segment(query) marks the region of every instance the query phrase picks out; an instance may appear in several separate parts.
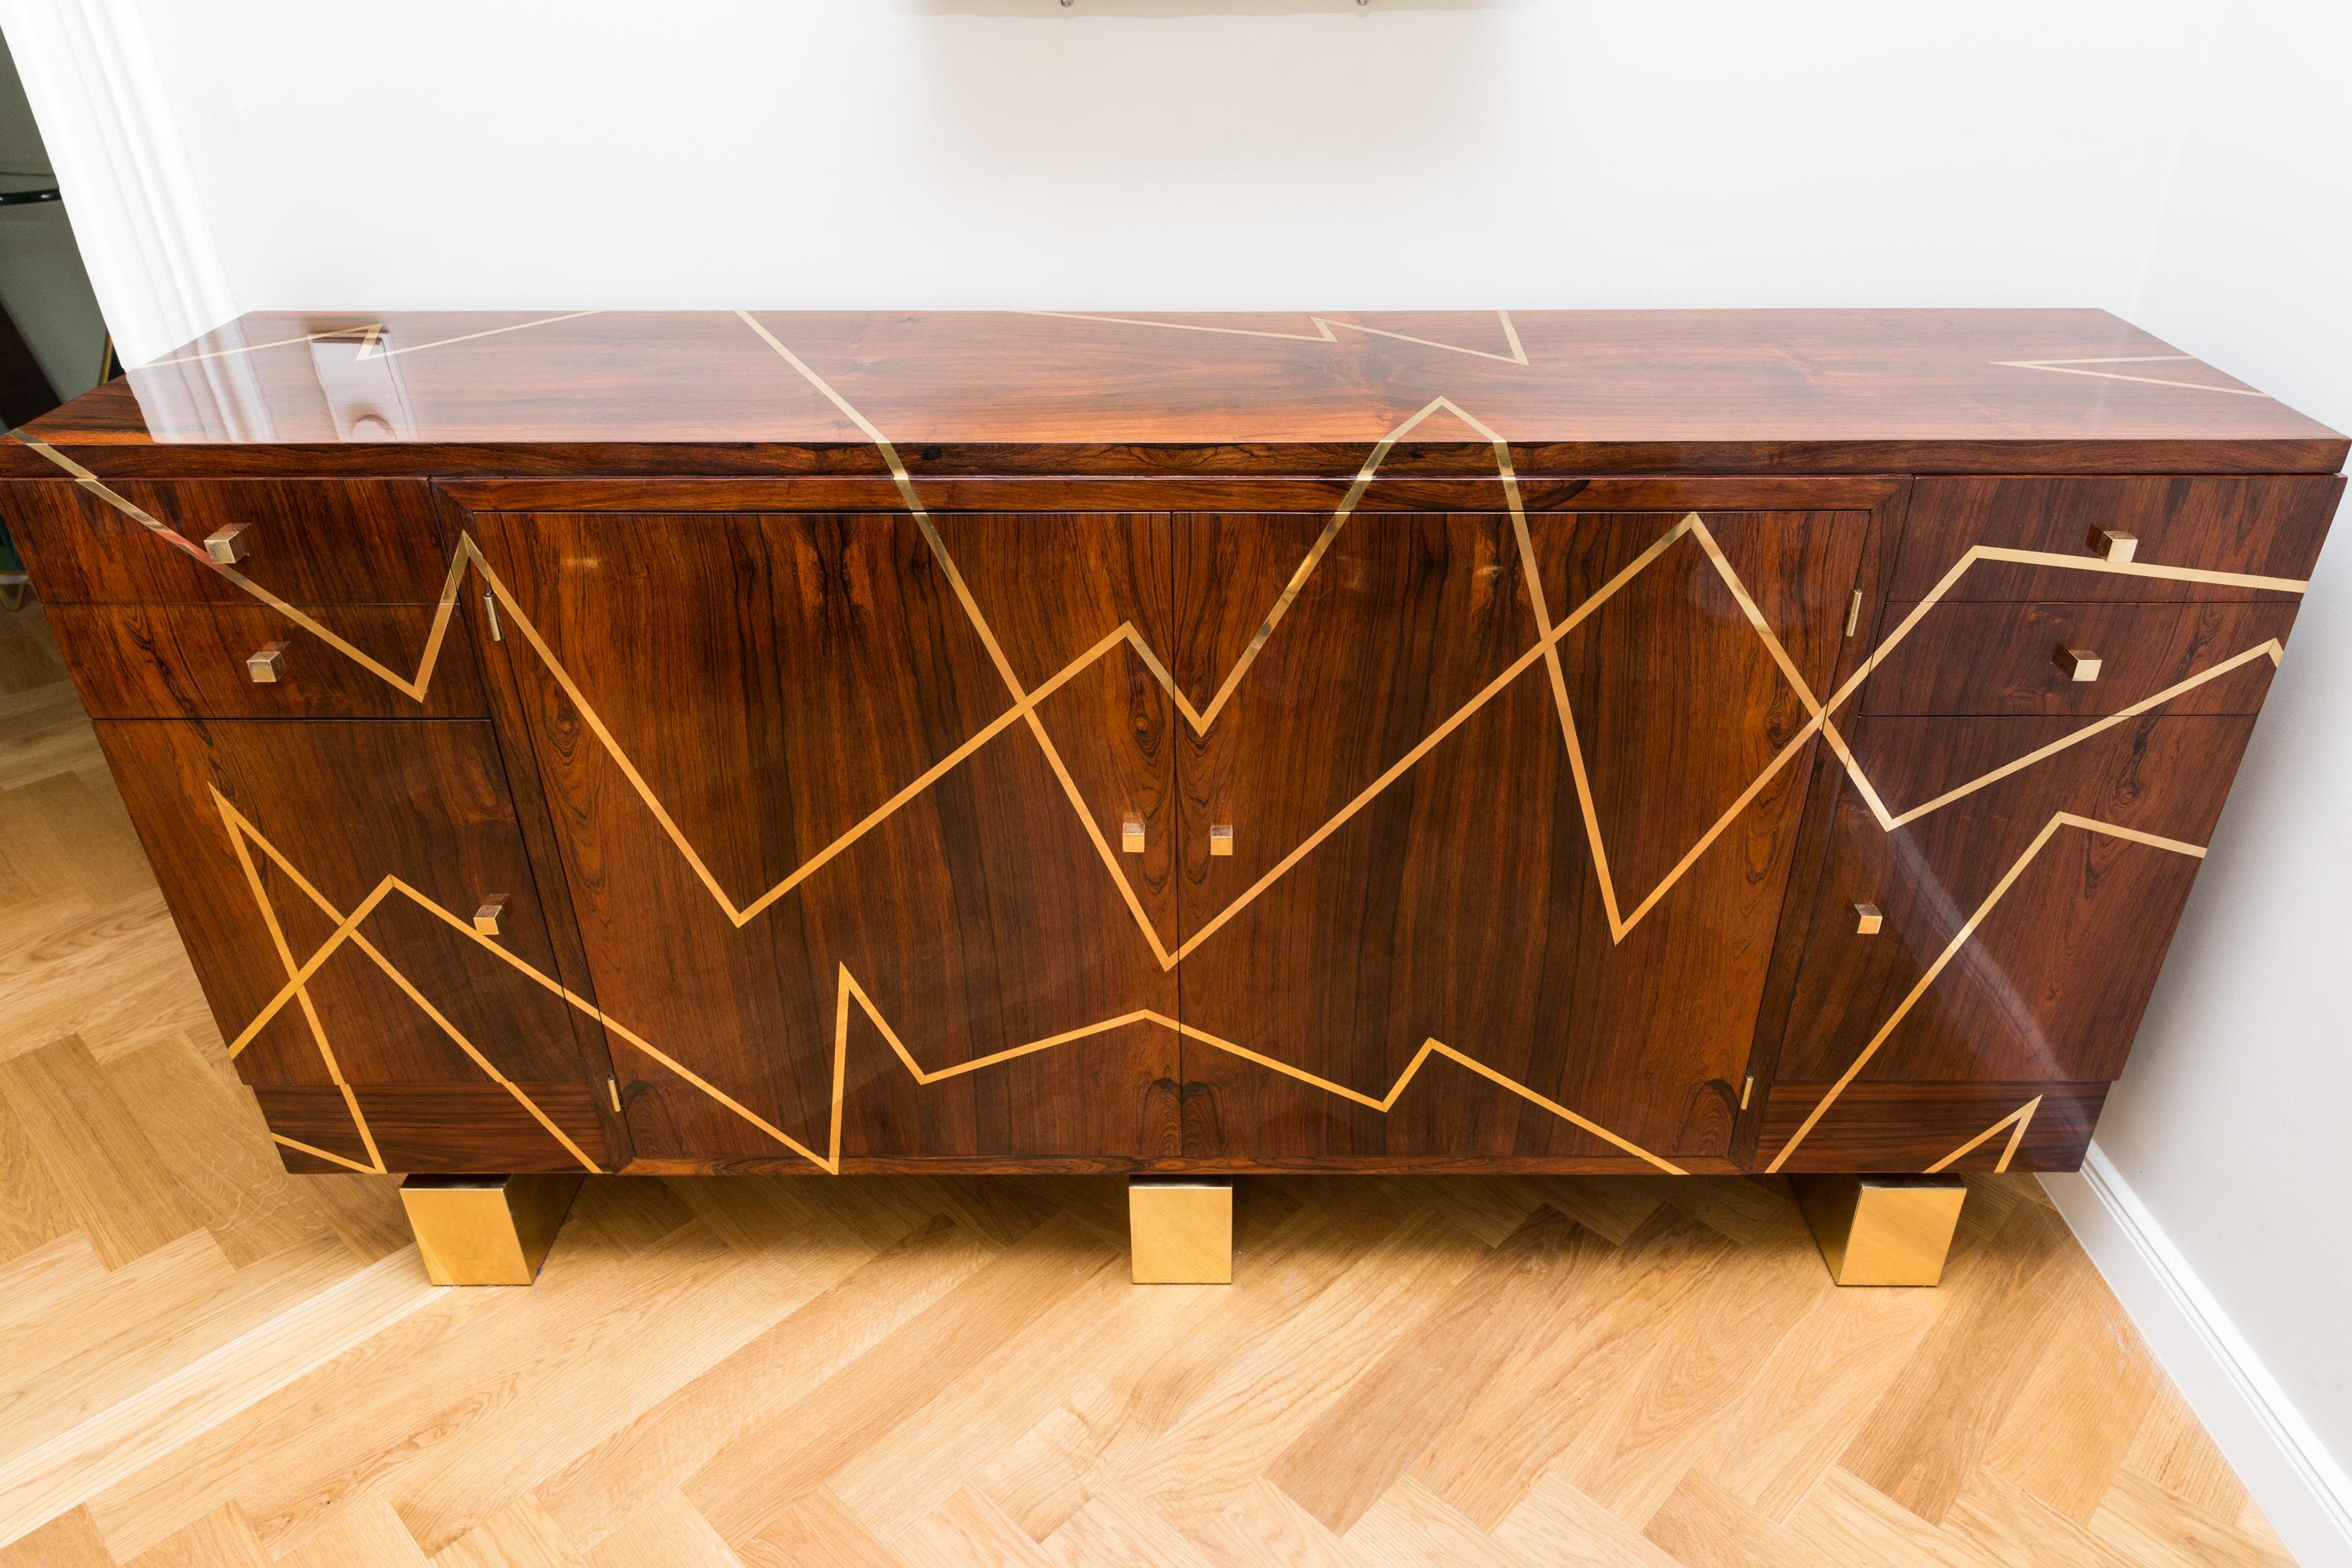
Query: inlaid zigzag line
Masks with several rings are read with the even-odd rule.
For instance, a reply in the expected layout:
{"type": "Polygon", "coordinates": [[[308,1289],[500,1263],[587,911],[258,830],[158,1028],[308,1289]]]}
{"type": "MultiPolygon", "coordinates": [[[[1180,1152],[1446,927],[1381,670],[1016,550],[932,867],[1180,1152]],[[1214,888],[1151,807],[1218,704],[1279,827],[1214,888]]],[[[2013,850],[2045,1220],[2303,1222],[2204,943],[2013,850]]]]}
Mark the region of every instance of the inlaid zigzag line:
{"type": "Polygon", "coordinates": [[[1190,322],[1175,322],[1097,314],[1060,311],[1032,311],[1026,313],[1049,318],[1138,327],[1338,345],[1340,341],[1331,330],[1337,327],[1444,351],[1526,366],[1530,363],[1507,310],[1496,310],[1510,353],[1502,353],[1450,344],[1357,323],[1313,315],[1307,317],[1316,330],[1307,334],[1190,322]]]}
{"type": "Polygon", "coordinates": [[[1144,939],[1165,972],[1176,963],[1122,870],[1108,841],[1034,709],[1034,700],[1023,686],[914,488],[908,472],[890,441],[860,412],[746,310],[737,310],[739,317],[814,388],[822,394],[873,441],[908,509],[1013,700],[1013,710],[1024,722],[1144,939]]]}
{"type": "MultiPolygon", "coordinates": [[[[1832,714],[1846,704],[1938,603],[1980,562],[2242,588],[2302,595],[2308,590],[2308,581],[2137,562],[2116,563],[2098,558],[1979,544],[1969,546],[1820,709],[1832,714]]],[[[1890,832],[2001,779],[2164,704],[2258,658],[2268,657],[2276,668],[2283,661],[2284,645],[2274,637],[2194,674],[2117,712],[2100,719],[1899,814],[1890,811],[1832,722],[1825,722],[1825,737],[1884,830],[1890,832]]],[[[1790,676],[1802,692],[1802,683],[1790,669],[1790,676]]]]}
{"type": "MultiPolygon", "coordinates": [[[[1172,968],[1542,656],[1546,658],[1613,941],[1621,941],[1820,728],[1882,825],[1889,831],[2261,657],[2278,661],[2283,649],[2273,638],[1896,816],[1889,811],[1830,718],[1976,562],[1990,561],[2300,593],[2303,581],[1986,546],[1972,546],[1829,700],[1820,703],[1696,514],[1688,514],[1568,617],[1549,626],[1507,442],[1447,398],[1435,398],[1374,447],[1335,515],[1206,711],[1194,710],[1130,623],[1124,623],[1034,691],[1024,690],[921,502],[895,448],[858,411],[747,312],[739,312],[755,332],[875,442],[895,482],[1014,700],[1013,706],[750,905],[736,905],[467,535],[455,551],[415,676],[405,679],[236,569],[213,562],[195,545],[46,443],[16,437],[73,476],[79,486],[421,703],[425,698],[467,566],[475,566],[718,904],[739,928],[1017,720],[1024,721],[1163,970],[1172,968]],[[1538,642],[1173,952],[1162,944],[1035,711],[1046,695],[1121,640],[1128,641],[1197,728],[1204,730],[1346,521],[1395,442],[1440,410],[1453,413],[1491,442],[1507,494],[1538,624],[1538,642]],[[1686,531],[1693,532],[1811,716],[1804,725],[1629,917],[1621,916],[1556,651],[1558,640],[1686,531]]],[[[1844,1086],[1843,1079],[1797,1136],[1801,1139],[1844,1086]]]]}
{"type": "Polygon", "coordinates": [[[564,313],[505,326],[454,335],[426,342],[386,350],[380,347],[387,323],[378,321],[289,337],[266,342],[231,347],[147,362],[146,368],[236,357],[273,348],[347,338],[353,333],[362,334],[354,360],[383,359],[466,342],[492,337],[602,313],[593,310],[564,313]]]}
{"type": "Polygon", "coordinates": [[[422,703],[428,693],[467,563],[479,560],[470,538],[461,539],[445,574],[442,593],[414,675],[406,678],[340,636],[320,621],[230,565],[212,560],[201,546],[110,488],[91,471],[44,442],[16,434],[13,437],[75,478],[78,487],[142,526],[151,535],[299,626],[411,700],[422,703]]]}
{"type": "MultiPolygon", "coordinates": [[[[1385,1095],[1378,1098],[1146,1008],[938,1069],[923,1068],[844,963],[838,967],[830,1135],[824,1154],[766,1120],[682,1062],[395,876],[387,875],[348,915],[336,910],[278,848],[215,791],[214,798],[234,839],[250,838],[337,925],[230,1046],[231,1056],[243,1049],[347,939],[354,942],[479,1066],[592,1172],[599,1169],[521,1089],[496,1068],[357,929],[385,897],[396,892],[608,1029],[779,1142],[832,1173],[839,1173],[845,1085],[849,1003],[856,1000],[916,1081],[924,1086],[1145,1021],[1382,1113],[1390,1112],[1429,1058],[1440,1055],[1667,1173],[1687,1173],[1679,1167],[1433,1037],[1427,1039],[1385,1095]]],[[[2062,811],[2052,816],[1766,1168],[1776,1173],[1872,1058],[2062,826],[2069,826],[2201,859],[2206,847],[2062,811]]],[[[1927,1169],[1941,1172],[2007,1126],[2014,1131],[1996,1170],[2007,1169],[2042,1097],[2036,1098],[1927,1169]]],[[[384,1169],[355,1100],[344,1086],[345,1096],[377,1172],[384,1169]]],[[[360,1170],[372,1168],[274,1134],[279,1142],[360,1170]]],[[[252,877],[253,896],[276,928],[257,877],[252,877]]]]}
{"type": "MultiPolygon", "coordinates": [[[[1556,648],[1557,638],[1656,556],[1650,552],[1599,591],[1557,628],[1549,626],[1508,441],[1447,397],[1434,398],[1374,447],[1339,507],[1203,716],[1197,718],[1164,667],[1136,636],[1134,647],[1198,730],[1204,729],[1327,551],[1396,441],[1438,410],[1452,413],[1491,444],[1514,525],[1538,629],[1538,649],[1546,657],[1566,747],[1613,942],[1621,942],[1789,761],[1800,752],[1818,727],[1887,831],[2110,728],[2266,652],[2276,664],[2283,651],[2276,638],[2186,679],[2167,691],[1982,775],[1896,818],[1888,810],[1829,715],[1852,697],[1886,656],[1979,560],[2002,561],[2302,594],[2305,581],[1973,545],[1826,705],[1817,698],[1695,511],[1652,549],[1660,552],[1683,528],[1695,528],[1707,554],[1783,675],[1808,710],[1810,719],[1629,917],[1622,917],[1556,648]]],[[[1524,658],[1418,745],[1171,955],[1166,952],[1035,714],[1025,717],[1155,956],[1171,968],[1380,792],[1524,668],[1524,658]]],[[[848,400],[747,310],[736,313],[783,360],[873,441],[911,514],[916,518],[1010,690],[1020,699],[1021,686],[918,497],[909,473],[890,440],[848,400]]]]}
{"type": "MultiPolygon", "coordinates": [[[[1445,411],[1491,437],[1491,433],[1449,399],[1440,395],[1377,441],[1334,512],[1274,602],[1251,639],[1205,707],[1196,708],[1160,658],[1138,634],[1130,637],[1137,653],[1196,734],[1205,734],[1351,517],[1393,447],[1433,415],[1445,411]]],[[[1503,471],[1515,512],[1517,506],[1516,481],[1511,478],[1506,455],[1503,471]]]]}
{"type": "Polygon", "coordinates": [[[1034,709],[1038,695],[1025,691],[923,505],[896,447],[858,408],[747,310],[737,313],[784,362],[871,439],[1075,812],[1162,971],[1171,969],[1265,890],[1523,671],[1531,657],[1545,656],[1613,941],[1619,942],[1697,859],[1784,764],[1801,751],[1822,718],[1816,700],[1696,511],[1688,514],[1558,625],[1549,623],[1524,508],[1507,441],[1444,395],[1433,398],[1374,445],[1338,508],[1205,710],[1194,708],[1165,666],[1129,623],[1121,627],[1132,647],[1198,732],[1205,731],[1339,535],[1395,444],[1436,413],[1450,413],[1486,439],[1494,451],[1538,621],[1538,644],[1287,854],[1249,889],[1221,910],[1171,953],[1162,942],[1034,709]],[[1630,918],[1622,918],[1556,649],[1557,641],[1635,576],[1685,531],[1695,532],[1746,616],[1814,716],[1706,832],[1630,918]]]}
{"type": "MultiPolygon", "coordinates": [[[[627,1042],[751,1125],[831,1174],[841,1171],[851,1002],[855,1001],[918,1084],[925,1086],[1100,1035],[1134,1023],[1149,1023],[1372,1110],[1388,1114],[1433,1056],[1452,1061],[1665,1173],[1685,1174],[1686,1171],[1434,1037],[1427,1038],[1383,1097],[1376,1097],[1145,1008],[937,1069],[923,1068],[845,963],[838,965],[828,1143],[824,1153],[759,1114],[677,1058],[396,876],[387,875],[348,913],[337,910],[300,871],[215,789],[213,796],[247,870],[255,900],[276,933],[278,923],[243,844],[256,844],[336,926],[315,952],[297,967],[288,952],[288,982],[229,1047],[235,1056],[294,997],[309,1007],[305,984],[346,941],[355,944],[479,1067],[592,1173],[600,1169],[523,1090],[497,1068],[359,930],[383,900],[397,893],[627,1042]]],[[[343,1093],[373,1164],[365,1164],[273,1132],[282,1145],[357,1170],[381,1173],[385,1169],[367,1124],[320,1032],[317,1040],[331,1076],[343,1093]]]]}
{"type": "MultiPolygon", "coordinates": [[[[215,787],[210,791],[252,896],[287,977],[287,984],[296,994],[316,1049],[331,1079],[341,1095],[368,1157],[370,1171],[383,1172],[384,1164],[353,1090],[342,1072],[321,1020],[306,986],[308,973],[299,970],[274,907],[267,893],[240,827],[242,820],[215,787]]],[[[250,1031],[227,1051],[232,1061],[250,1037],[250,1031]]]]}
{"type": "MultiPolygon", "coordinates": [[[[1855,1079],[2062,826],[2069,826],[2200,859],[2208,853],[2206,847],[2140,830],[2063,811],[2054,814],[2011,866],[1839,1078],[1766,1167],[1768,1173],[1776,1173],[1855,1079]]],[[[1975,1145],[1970,1143],[1949,1158],[1955,1159],[1975,1145]]]]}
{"type": "MultiPolygon", "coordinates": [[[[1620,919],[1597,817],[1553,650],[1559,641],[1687,532],[1693,532],[1787,673],[1794,669],[1700,518],[1689,513],[1563,619],[1547,625],[1537,643],[1171,953],[1159,937],[1035,711],[1066,681],[1124,640],[1196,726],[1204,731],[1350,514],[1394,441],[1440,409],[1461,412],[1442,397],[1425,407],[1377,446],[1349,492],[1206,710],[1193,709],[1161,660],[1128,621],[1034,690],[1022,687],[926,512],[916,517],[1013,697],[1013,704],[750,903],[738,903],[723,886],[469,534],[460,535],[415,676],[403,677],[307,613],[232,567],[213,562],[196,545],[52,447],[27,440],[105,502],[419,702],[425,698],[467,568],[476,571],[719,907],[739,929],[1017,721],[1025,721],[1163,971],[1173,967],[1436,746],[1541,656],[1549,658],[1567,743],[1614,939],[1621,940],[1811,736],[1811,724],[1801,730],[1628,919],[1620,919]]],[[[1533,567],[1524,513],[1514,510],[1519,545],[1533,567]]],[[[913,494],[893,451],[888,455],[907,494],[913,494]]],[[[1515,509],[1518,493],[1498,441],[1515,509]]],[[[1800,678],[1795,684],[1809,705],[1816,706],[1800,678]]]]}
{"type": "Polygon", "coordinates": [[[1816,698],[1696,513],[1689,514],[1561,621],[1549,625],[1507,442],[1447,398],[1434,399],[1375,447],[1334,515],[1206,709],[1195,709],[1132,623],[1125,622],[1034,691],[1023,689],[888,441],[796,356],[753,321],[754,330],[877,443],[895,480],[1013,697],[1013,704],[751,902],[739,904],[722,886],[526,613],[467,534],[459,538],[415,675],[405,678],[236,568],[214,562],[194,542],[110,488],[85,468],[46,444],[21,437],[107,504],[420,703],[427,692],[468,565],[481,573],[490,590],[719,908],[740,928],[1018,721],[1026,723],[1162,970],[1173,967],[1520,674],[1534,657],[1545,657],[1612,939],[1621,942],[1820,728],[1882,826],[1890,831],[2266,655],[2277,662],[2284,649],[2273,638],[1898,815],[1889,809],[1829,715],[1852,699],[1873,672],[1977,562],[1986,561],[2300,593],[2304,581],[1987,546],[1972,546],[1824,705],[1816,698]],[[1198,731],[1211,723],[1344,525],[1395,441],[1438,411],[1452,412],[1495,445],[1540,630],[1538,643],[1171,953],[1161,942],[1035,711],[1055,689],[1120,641],[1127,642],[1198,731]],[[1595,610],[1685,531],[1692,531],[1811,716],[1628,917],[1622,913],[1572,714],[1558,668],[1558,638],[1595,610]]]}
{"type": "MultiPolygon", "coordinates": [[[[478,1068],[507,1091],[590,1173],[601,1169],[522,1089],[500,1071],[358,928],[389,892],[400,889],[493,952],[506,952],[396,879],[388,876],[348,915],[339,910],[214,786],[206,785],[247,879],[248,887],[289,973],[284,987],[229,1047],[233,1059],[279,1009],[289,993],[299,995],[324,1065],[345,1101],[373,1164],[361,1168],[382,1173],[386,1168],[352,1087],[345,1080],[306,990],[308,981],[346,939],[360,949],[478,1068]],[[248,841],[257,847],[336,927],[329,940],[298,968],[246,845],[248,841]]],[[[355,1163],[332,1153],[279,1140],[340,1163],[355,1163]]]]}
{"type": "Polygon", "coordinates": [[[2191,383],[2122,372],[2080,368],[2092,365],[2135,364],[2163,363],[2200,363],[2194,355],[2174,353],[2156,355],[2108,356],[2089,358],[1994,362],[1998,367],[2030,369],[2138,384],[2264,398],[2272,396],[2256,389],[2191,383]]]}
{"type": "Polygon", "coordinates": [[[1993,1168],[1996,1173],[2007,1173],[2019,1150],[2030,1123],[2045,1096],[2037,1095],[2016,1110],[2002,1118],[1937,1161],[1925,1168],[1925,1173],[1939,1173],[1966,1156],[2006,1128],[2011,1129],[2010,1139],[1993,1168]]]}

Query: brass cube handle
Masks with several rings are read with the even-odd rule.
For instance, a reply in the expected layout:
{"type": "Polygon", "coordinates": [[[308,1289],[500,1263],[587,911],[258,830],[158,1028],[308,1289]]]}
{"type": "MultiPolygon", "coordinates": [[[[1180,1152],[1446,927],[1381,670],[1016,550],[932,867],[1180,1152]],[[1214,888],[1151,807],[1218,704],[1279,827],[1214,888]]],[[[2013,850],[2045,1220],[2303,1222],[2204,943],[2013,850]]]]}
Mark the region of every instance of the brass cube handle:
{"type": "Polygon", "coordinates": [[[486,898],[478,906],[472,917],[472,927],[477,933],[486,936],[494,937],[499,934],[499,921],[508,896],[500,892],[486,898]]]}
{"type": "Polygon", "coordinates": [[[1884,919],[1882,910],[1874,903],[1862,902],[1854,905],[1857,935],[1876,935],[1883,928],[1884,919]]]}
{"type": "Polygon", "coordinates": [[[1144,852],[1146,846],[1144,823],[1139,819],[1130,817],[1123,821],[1120,837],[1120,846],[1123,852],[1129,854],[1140,854],[1144,852]]]}
{"type": "Polygon", "coordinates": [[[1213,857],[1230,857],[1234,851],[1234,826],[1230,824],[1213,824],[1209,829],[1209,843],[1210,852],[1213,857]]]}
{"type": "Polygon", "coordinates": [[[2112,563],[2119,564],[2129,563],[2135,559],[2137,542],[2137,535],[2112,529],[2095,528],[2091,531],[2087,543],[2092,552],[2112,563]]]}
{"type": "Polygon", "coordinates": [[[205,553],[210,560],[219,564],[234,564],[247,559],[247,546],[245,539],[247,524],[236,523],[226,526],[208,535],[205,541],[205,553]]]}
{"type": "Polygon", "coordinates": [[[2056,666],[2072,682],[2082,683],[2095,681],[2100,676],[2103,661],[2095,651],[2062,644],[2056,650],[2053,657],[2056,666]]]}
{"type": "Polygon", "coordinates": [[[272,641],[247,657],[246,667],[249,681],[259,684],[277,683],[280,679],[284,665],[283,655],[288,645],[283,641],[272,641]]]}

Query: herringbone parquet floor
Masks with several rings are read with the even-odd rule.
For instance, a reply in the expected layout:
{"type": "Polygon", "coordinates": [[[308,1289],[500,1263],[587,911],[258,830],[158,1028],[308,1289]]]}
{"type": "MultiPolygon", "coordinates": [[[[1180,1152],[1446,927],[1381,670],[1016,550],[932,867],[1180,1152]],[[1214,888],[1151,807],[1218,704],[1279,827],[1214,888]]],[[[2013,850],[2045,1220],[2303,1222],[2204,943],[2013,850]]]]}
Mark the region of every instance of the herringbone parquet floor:
{"type": "Polygon", "coordinates": [[[1116,1180],[593,1181],[535,1289],[440,1291],[427,1286],[384,1179],[285,1177],[232,1071],[37,609],[0,618],[0,1535],[4,1568],[623,1565],[1325,1564],[1636,1565],[2271,1563],[2285,1553],[2030,1180],[1978,1183],[1946,1285],[1937,1291],[1835,1290],[1780,1187],[1735,1180],[1262,1180],[1244,1188],[1236,1286],[1134,1288],[1125,1280],[1123,1192],[1116,1180]]]}

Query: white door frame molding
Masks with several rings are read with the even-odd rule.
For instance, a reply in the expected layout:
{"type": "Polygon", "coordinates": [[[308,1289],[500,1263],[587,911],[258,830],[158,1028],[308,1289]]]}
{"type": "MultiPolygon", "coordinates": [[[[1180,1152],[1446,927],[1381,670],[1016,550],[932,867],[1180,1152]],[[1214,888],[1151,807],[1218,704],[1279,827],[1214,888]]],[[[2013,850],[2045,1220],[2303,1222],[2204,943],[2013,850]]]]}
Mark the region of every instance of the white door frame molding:
{"type": "Polygon", "coordinates": [[[68,205],[68,215],[94,293],[125,364],[140,364],[233,318],[237,313],[137,0],[0,0],[0,22],[68,205]]]}

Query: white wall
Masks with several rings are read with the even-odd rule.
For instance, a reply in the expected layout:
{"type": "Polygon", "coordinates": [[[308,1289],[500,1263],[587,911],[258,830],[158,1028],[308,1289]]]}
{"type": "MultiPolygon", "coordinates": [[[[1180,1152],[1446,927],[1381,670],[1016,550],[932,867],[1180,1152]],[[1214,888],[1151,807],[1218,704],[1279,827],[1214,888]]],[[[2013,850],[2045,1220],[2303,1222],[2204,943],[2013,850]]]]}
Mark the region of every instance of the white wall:
{"type": "Polygon", "coordinates": [[[298,0],[106,0],[143,13],[239,308],[865,306],[1297,307],[2124,302],[2138,269],[2209,18],[2201,0],[1899,6],[1878,0],[1400,4],[1334,0],[729,0],[672,7],[596,0],[552,9],[451,0],[352,7],[298,0]]]}
{"type": "MultiPolygon", "coordinates": [[[[2352,117],[2344,107],[2352,11],[2326,0],[2020,0],[1909,7],[1872,0],[1493,3],[1312,0],[751,0],[665,7],[595,0],[550,9],[440,0],[356,8],[298,0],[0,0],[12,40],[77,11],[142,21],[191,178],[189,200],[150,203],[187,232],[218,237],[220,289],[100,289],[134,362],[192,334],[223,297],[244,308],[769,306],[1351,307],[1945,303],[2107,305],[2341,427],[2352,428],[2352,117]]],[[[2352,776],[2352,537],[2325,560],[2102,1142],[2159,1237],[2168,1235],[2327,1449],[2352,1458],[2347,1118],[2352,1116],[2352,856],[2340,795],[2352,776]]],[[[55,150],[80,99],[27,80],[55,150]]]]}
{"type": "MultiPolygon", "coordinates": [[[[2352,776],[2352,517],[2342,517],[2312,585],[2124,1079],[2111,1098],[2097,1137],[2103,1149],[2339,1462],[2352,1461],[2352,818],[2344,792],[2352,776]]],[[[2352,56],[2352,8],[2332,0],[2269,0],[2233,8],[2230,26],[2217,36],[2133,314],[2141,324],[2336,426],[2352,431],[2352,110],[2344,72],[2352,56]]]]}

